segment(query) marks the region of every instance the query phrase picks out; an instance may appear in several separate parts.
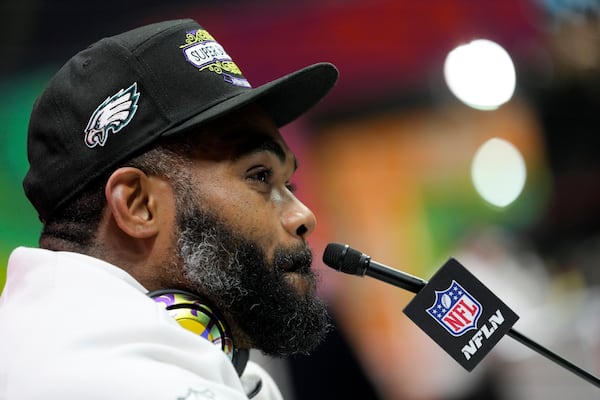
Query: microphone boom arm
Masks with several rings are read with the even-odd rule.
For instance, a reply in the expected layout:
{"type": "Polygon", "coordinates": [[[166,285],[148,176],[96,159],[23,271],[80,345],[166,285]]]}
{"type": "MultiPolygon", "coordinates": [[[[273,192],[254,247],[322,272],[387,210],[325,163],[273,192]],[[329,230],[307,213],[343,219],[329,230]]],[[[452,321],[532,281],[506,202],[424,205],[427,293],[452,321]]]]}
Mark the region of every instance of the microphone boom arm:
{"type": "MultiPolygon", "coordinates": [[[[355,250],[350,248],[346,245],[341,249],[341,253],[337,255],[337,250],[340,250],[340,244],[329,244],[325,252],[323,259],[325,264],[339,271],[350,274],[362,276],[366,275],[408,291],[413,293],[417,293],[429,283],[422,279],[400,271],[374,261],[368,256],[355,250]]],[[[583,379],[600,388],[600,379],[546,348],[512,328],[510,328],[506,334],[532,350],[554,362],[583,379]]]]}

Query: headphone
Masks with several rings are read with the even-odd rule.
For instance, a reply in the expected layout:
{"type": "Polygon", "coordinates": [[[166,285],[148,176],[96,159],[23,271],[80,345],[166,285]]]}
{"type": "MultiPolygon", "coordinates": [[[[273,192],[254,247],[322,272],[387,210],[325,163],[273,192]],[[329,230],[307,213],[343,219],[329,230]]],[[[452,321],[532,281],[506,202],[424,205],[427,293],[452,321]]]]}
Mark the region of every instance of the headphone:
{"type": "Polygon", "coordinates": [[[241,376],[249,357],[249,352],[245,349],[239,349],[235,347],[233,337],[229,328],[224,319],[215,310],[208,301],[192,293],[183,290],[168,289],[154,291],[147,294],[155,301],[163,305],[167,312],[184,328],[208,340],[221,349],[229,358],[232,362],[239,376],[241,376]]]}

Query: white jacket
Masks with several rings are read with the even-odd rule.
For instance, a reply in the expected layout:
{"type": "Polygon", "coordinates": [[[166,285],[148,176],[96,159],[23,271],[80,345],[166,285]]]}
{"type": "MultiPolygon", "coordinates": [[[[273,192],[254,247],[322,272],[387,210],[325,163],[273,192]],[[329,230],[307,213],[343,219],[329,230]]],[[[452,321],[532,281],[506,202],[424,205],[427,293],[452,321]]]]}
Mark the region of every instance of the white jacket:
{"type": "Polygon", "coordinates": [[[131,276],[121,269],[100,260],[79,254],[20,247],[10,255],[6,285],[0,299],[0,400],[133,399],[152,400],[215,399],[243,399],[262,382],[259,392],[253,399],[281,399],[281,395],[271,377],[255,363],[249,362],[241,380],[226,355],[212,343],[182,328],[165,310],[146,295],[147,290],[131,276]]]}

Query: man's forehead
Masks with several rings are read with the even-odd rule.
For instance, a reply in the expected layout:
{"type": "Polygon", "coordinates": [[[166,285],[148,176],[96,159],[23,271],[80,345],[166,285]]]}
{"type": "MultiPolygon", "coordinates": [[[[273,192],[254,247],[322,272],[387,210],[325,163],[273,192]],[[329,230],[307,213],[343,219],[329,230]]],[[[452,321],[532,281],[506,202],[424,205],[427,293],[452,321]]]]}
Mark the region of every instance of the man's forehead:
{"type": "Polygon", "coordinates": [[[271,136],[258,133],[252,133],[248,132],[248,134],[241,137],[236,140],[232,140],[232,142],[236,142],[236,147],[234,150],[234,157],[238,158],[247,154],[263,151],[268,151],[274,154],[283,162],[287,156],[281,141],[278,141],[271,136]]]}
{"type": "Polygon", "coordinates": [[[285,163],[290,157],[293,162],[295,170],[297,167],[297,160],[280,135],[275,137],[257,132],[247,132],[236,139],[238,140],[232,140],[233,147],[231,152],[232,160],[236,160],[247,155],[264,151],[272,153],[278,158],[281,163],[285,163]]]}
{"type": "Polygon", "coordinates": [[[262,151],[268,151],[275,155],[283,162],[290,157],[296,161],[291,152],[271,118],[258,107],[247,107],[232,114],[214,121],[199,129],[194,135],[194,146],[202,155],[222,158],[225,157],[235,160],[245,155],[262,151]]]}

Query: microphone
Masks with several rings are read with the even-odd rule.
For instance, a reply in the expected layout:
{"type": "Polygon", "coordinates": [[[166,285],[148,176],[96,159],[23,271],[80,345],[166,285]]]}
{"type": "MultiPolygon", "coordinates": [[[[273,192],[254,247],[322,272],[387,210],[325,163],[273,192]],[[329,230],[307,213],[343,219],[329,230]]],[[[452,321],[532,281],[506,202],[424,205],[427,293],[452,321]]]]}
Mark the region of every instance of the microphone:
{"type": "Polygon", "coordinates": [[[373,261],[371,257],[361,252],[346,245],[335,243],[330,243],[326,247],[323,258],[325,264],[337,270],[348,274],[362,276],[366,275],[393,285],[417,294],[428,282],[406,273],[399,271],[380,263],[373,261]]]}
{"type": "MultiPolygon", "coordinates": [[[[392,268],[374,261],[367,255],[346,245],[337,243],[331,243],[326,246],[323,256],[323,262],[329,267],[348,274],[362,276],[366,275],[409,291],[414,293],[418,293],[429,283],[419,278],[392,268]]],[[[525,336],[512,328],[509,328],[506,334],[532,350],[552,361],[583,379],[600,388],[600,379],[525,336]]]]}

